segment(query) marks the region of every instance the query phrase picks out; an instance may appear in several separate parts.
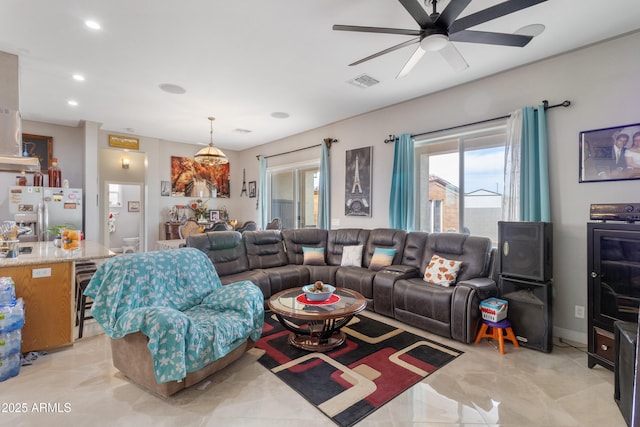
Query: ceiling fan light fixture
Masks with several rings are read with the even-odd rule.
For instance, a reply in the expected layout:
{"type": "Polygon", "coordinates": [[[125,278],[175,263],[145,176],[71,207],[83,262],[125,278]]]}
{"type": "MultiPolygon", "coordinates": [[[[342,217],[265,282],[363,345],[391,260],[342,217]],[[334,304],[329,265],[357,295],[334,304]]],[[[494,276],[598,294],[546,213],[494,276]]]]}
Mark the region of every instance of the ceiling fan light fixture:
{"type": "Polygon", "coordinates": [[[422,49],[428,52],[432,52],[439,51],[445,47],[448,44],[449,40],[448,36],[444,34],[433,34],[428,36],[421,40],[420,44],[422,49]]]}
{"type": "Polygon", "coordinates": [[[194,159],[197,162],[202,164],[211,166],[216,165],[223,165],[229,163],[227,156],[219,149],[214,146],[212,137],[213,131],[213,123],[214,117],[207,117],[210,121],[210,142],[208,146],[200,150],[195,154],[194,159]]]}

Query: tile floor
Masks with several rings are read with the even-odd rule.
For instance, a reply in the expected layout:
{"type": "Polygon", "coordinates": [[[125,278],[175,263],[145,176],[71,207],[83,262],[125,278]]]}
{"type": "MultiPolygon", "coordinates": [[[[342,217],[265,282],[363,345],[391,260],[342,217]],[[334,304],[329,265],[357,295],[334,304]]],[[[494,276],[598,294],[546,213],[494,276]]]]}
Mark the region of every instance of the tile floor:
{"type": "MultiPolygon", "coordinates": [[[[258,363],[259,350],[252,350],[229,367],[201,383],[168,399],[156,397],[133,385],[112,366],[108,341],[95,323],[87,325],[85,336],[71,347],[41,356],[30,366],[23,366],[19,375],[0,384],[0,426],[213,426],[307,427],[336,426],[330,420],[258,363]],[[27,411],[15,412],[23,407],[27,411]]],[[[462,350],[465,354],[427,378],[360,422],[357,426],[518,426],[603,426],[614,427],[626,425],[613,399],[613,373],[601,367],[588,370],[585,352],[558,342],[550,354],[506,345],[507,354],[500,355],[495,343],[485,340],[477,345],[467,345],[437,337],[416,329],[404,326],[408,330],[462,350]]],[[[367,312],[371,317],[403,327],[398,322],[367,312]]]]}

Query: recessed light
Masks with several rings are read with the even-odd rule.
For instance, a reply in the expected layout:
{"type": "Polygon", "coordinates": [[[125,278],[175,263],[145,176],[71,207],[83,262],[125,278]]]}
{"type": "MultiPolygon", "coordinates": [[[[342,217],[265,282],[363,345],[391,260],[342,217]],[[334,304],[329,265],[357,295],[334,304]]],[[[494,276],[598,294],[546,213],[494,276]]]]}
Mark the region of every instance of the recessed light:
{"type": "Polygon", "coordinates": [[[74,74],[73,77],[74,80],[79,81],[85,81],[85,77],[82,75],[78,74],[74,74]]]}
{"type": "Polygon", "coordinates": [[[73,106],[78,106],[78,102],[74,100],[68,100],[67,103],[68,105],[73,106]]]}
{"type": "Polygon", "coordinates": [[[284,112],[273,112],[271,115],[271,117],[281,119],[285,119],[290,117],[290,115],[288,113],[284,112]]]}
{"type": "Polygon", "coordinates": [[[159,88],[164,91],[168,93],[177,94],[182,94],[186,93],[186,89],[178,85],[166,83],[159,85],[159,88]]]}
{"type": "Polygon", "coordinates": [[[96,21],[91,20],[87,20],[86,22],[85,20],[85,25],[89,28],[95,30],[99,30],[101,29],[101,25],[96,21]]]}

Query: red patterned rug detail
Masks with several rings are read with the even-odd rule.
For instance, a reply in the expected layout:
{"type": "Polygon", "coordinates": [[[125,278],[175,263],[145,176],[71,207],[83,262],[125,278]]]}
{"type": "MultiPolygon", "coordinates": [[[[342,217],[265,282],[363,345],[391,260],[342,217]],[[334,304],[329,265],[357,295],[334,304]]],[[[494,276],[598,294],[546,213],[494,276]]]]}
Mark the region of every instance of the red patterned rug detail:
{"type": "Polygon", "coordinates": [[[269,312],[265,314],[265,322],[262,337],[255,346],[267,352],[258,360],[262,364],[341,427],[349,427],[361,420],[400,394],[457,357],[463,352],[372,319],[363,315],[356,316],[342,331],[348,335],[345,343],[330,352],[324,353],[310,352],[293,347],[288,342],[289,332],[280,325],[273,314],[269,312]]]}

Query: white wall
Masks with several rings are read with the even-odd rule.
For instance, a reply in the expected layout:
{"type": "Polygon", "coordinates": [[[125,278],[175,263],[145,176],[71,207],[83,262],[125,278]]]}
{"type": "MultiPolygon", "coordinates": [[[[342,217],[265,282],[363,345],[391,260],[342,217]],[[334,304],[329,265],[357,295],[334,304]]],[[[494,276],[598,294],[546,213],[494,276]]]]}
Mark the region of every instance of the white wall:
{"type": "MultiPolygon", "coordinates": [[[[239,197],[242,181],[242,168],[246,169],[246,182],[258,179],[257,154],[269,155],[318,144],[328,136],[341,141],[331,147],[332,218],[339,222],[339,227],[387,227],[393,146],[383,142],[389,134],[420,133],[504,115],[520,107],[539,104],[545,98],[553,104],[569,99],[573,106],[550,110],[548,115],[552,193],[552,221],[554,225],[554,334],[586,343],[587,320],[574,318],[574,305],[587,306],[586,224],[589,220],[589,204],[594,203],[639,202],[640,181],[586,183],[578,184],[578,137],[580,131],[640,122],[640,56],[636,54],[640,33],[631,35],[499,74],[478,81],[329,125],[241,152],[225,151],[231,159],[231,198],[213,201],[211,208],[227,207],[232,218],[240,220],[257,219],[256,198],[239,197]],[[372,217],[344,217],[344,174],[345,150],[373,146],[372,217]]],[[[152,249],[155,243],[154,237],[164,238],[162,224],[171,205],[188,202],[186,198],[160,197],[160,180],[169,180],[171,155],[190,156],[202,147],[175,143],[141,136],[140,151],[147,155],[147,220],[148,248],[152,249]]],[[[54,136],[54,152],[59,149],[70,159],[75,159],[72,146],[82,143],[82,130],[27,122],[23,126],[23,132],[54,136]]],[[[319,158],[319,147],[269,159],[270,167],[319,158]]],[[[63,157],[61,163],[63,174],[74,185],[77,165],[67,164],[63,157]]],[[[0,173],[0,187],[12,184],[16,173],[0,173]]],[[[108,132],[100,132],[98,143],[107,147],[108,132]]],[[[6,209],[6,196],[0,192],[1,209],[6,209]]],[[[95,179],[87,175],[86,180],[95,179]]]]}
{"type": "MultiPolygon", "coordinates": [[[[539,105],[544,98],[555,104],[568,99],[573,104],[568,108],[557,108],[548,111],[550,150],[550,176],[552,188],[552,221],[554,225],[554,334],[583,342],[587,340],[587,320],[574,317],[574,305],[587,306],[586,224],[589,220],[589,204],[594,203],[638,202],[640,197],[640,181],[585,183],[578,183],[579,131],[640,122],[640,56],[635,53],[640,43],[640,32],[631,35],[492,76],[478,81],[319,128],[240,153],[241,160],[248,164],[255,161],[255,154],[268,155],[318,143],[325,137],[337,138],[340,142],[331,148],[332,217],[338,220],[341,227],[362,227],[371,228],[388,226],[388,197],[390,189],[393,147],[383,142],[390,134],[419,133],[501,116],[521,107],[539,105]],[[345,150],[373,145],[373,213],[371,218],[345,217],[343,209],[343,193],[345,150]]],[[[275,158],[274,162],[294,162],[320,156],[315,149],[275,158]]]]}

